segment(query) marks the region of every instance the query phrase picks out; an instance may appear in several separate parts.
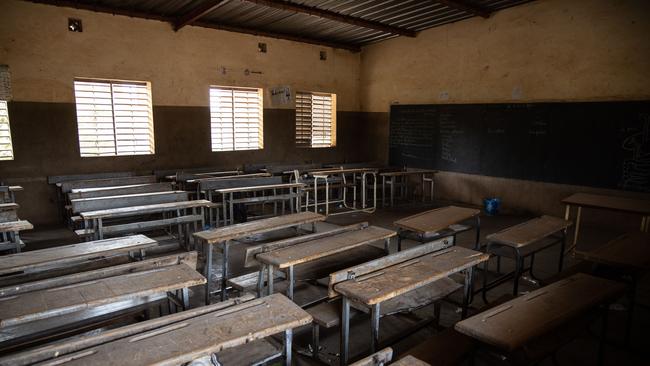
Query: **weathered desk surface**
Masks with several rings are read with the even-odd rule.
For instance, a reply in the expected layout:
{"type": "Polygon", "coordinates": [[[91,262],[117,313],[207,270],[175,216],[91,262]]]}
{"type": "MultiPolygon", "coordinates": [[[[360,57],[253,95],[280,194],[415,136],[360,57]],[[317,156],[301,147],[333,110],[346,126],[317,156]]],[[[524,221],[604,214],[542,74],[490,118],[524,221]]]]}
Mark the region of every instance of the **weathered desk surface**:
{"type": "Polygon", "coordinates": [[[650,200],[642,200],[613,196],[600,195],[583,193],[576,193],[562,200],[564,204],[586,207],[606,209],[633,213],[637,213],[645,215],[650,215],[650,200]]]}
{"type": "Polygon", "coordinates": [[[393,354],[393,350],[391,347],[387,347],[364,358],[350,365],[351,366],[372,366],[387,365],[392,359],[393,354]]]}
{"type": "Polygon", "coordinates": [[[21,220],[17,221],[0,222],[0,232],[15,232],[23,230],[28,230],[33,229],[33,225],[28,221],[24,220],[21,220]]]}
{"type": "Polygon", "coordinates": [[[384,172],[380,173],[380,176],[389,176],[387,177],[396,176],[412,175],[423,174],[434,174],[439,172],[437,170],[417,169],[409,169],[407,170],[403,170],[384,172]]]}
{"type": "Polygon", "coordinates": [[[19,205],[16,203],[0,203],[0,211],[10,211],[19,209],[19,205]]]}
{"type": "Polygon", "coordinates": [[[529,245],[567,228],[572,225],[572,222],[551,216],[545,215],[505,229],[487,236],[486,239],[492,242],[517,248],[529,245]]]}
{"type": "Polygon", "coordinates": [[[187,183],[198,183],[206,181],[215,181],[232,179],[247,178],[265,177],[269,177],[272,175],[268,173],[247,173],[249,174],[228,175],[218,176],[214,176],[202,177],[197,175],[197,178],[187,180],[187,183]]]}
{"type": "Polygon", "coordinates": [[[366,173],[377,173],[377,168],[346,168],[344,169],[333,169],[317,170],[307,172],[311,176],[324,176],[340,174],[366,173]]]}
{"type": "Polygon", "coordinates": [[[245,192],[255,191],[271,189],[301,188],[303,188],[307,185],[303,183],[283,183],[281,184],[274,184],[266,185],[250,186],[229,188],[217,189],[216,192],[222,194],[245,192]]]}
{"type": "Polygon", "coordinates": [[[219,205],[207,200],[193,200],[191,201],[185,201],[175,202],[156,204],[136,206],[124,207],[84,212],[80,213],[80,216],[85,219],[109,218],[113,218],[152,213],[154,213],[171,210],[180,210],[189,208],[213,206],[219,205]]]}
{"type": "Polygon", "coordinates": [[[502,305],[459,322],[455,326],[456,330],[480,341],[507,351],[512,351],[524,345],[535,338],[543,335],[575,317],[585,311],[606,301],[614,299],[625,291],[625,285],[620,283],[580,273],[509,301],[502,305]]]}
{"type": "Polygon", "coordinates": [[[70,313],[92,307],[137,297],[141,297],[185,288],[205,284],[205,278],[193,269],[183,263],[173,266],[166,267],[66,286],[21,294],[0,299],[2,305],[0,328],[25,323],[36,320],[70,313]]]}
{"type": "Polygon", "coordinates": [[[151,330],[82,350],[78,352],[62,356],[59,360],[70,360],[64,365],[94,365],[119,366],[175,365],[184,364],[198,358],[278,333],[311,323],[312,317],[281,294],[276,294],[260,299],[254,300],[213,312],[176,322],[166,327],[151,330]]]}
{"type": "Polygon", "coordinates": [[[576,251],[576,256],[584,260],[611,266],[628,268],[642,270],[650,268],[650,234],[639,232],[633,233],[626,233],[608,242],[602,246],[590,251],[576,251]]]}
{"type": "Polygon", "coordinates": [[[391,364],[393,366],[430,366],[429,364],[414,357],[410,355],[406,356],[407,357],[402,358],[391,364]]]}
{"type": "Polygon", "coordinates": [[[260,253],[256,257],[258,261],[276,266],[279,268],[285,268],[314,260],[348,250],[353,248],[380,240],[385,240],[397,234],[393,231],[374,226],[371,226],[366,228],[345,232],[279,249],[264,253],[260,253]]]}
{"type": "Polygon", "coordinates": [[[88,242],[20,253],[0,256],[0,275],[32,269],[40,266],[76,261],[84,259],[104,256],[149,248],[158,245],[156,241],[143,235],[135,235],[125,237],[88,242]]]}
{"type": "Polygon", "coordinates": [[[402,229],[411,231],[422,234],[434,233],[446,229],[451,225],[458,223],[476,216],[480,214],[480,210],[476,209],[466,208],[454,206],[448,206],[427,211],[395,221],[394,225],[402,229]]]}
{"type": "Polygon", "coordinates": [[[369,305],[377,304],[433,282],[481,263],[489,259],[489,254],[479,252],[461,247],[454,247],[421,256],[403,263],[379,269],[375,272],[333,285],[335,291],[350,299],[369,305]]]}
{"type": "Polygon", "coordinates": [[[312,223],[319,221],[323,221],[327,218],[322,215],[311,212],[300,212],[302,213],[291,214],[264,219],[238,224],[203,231],[192,234],[197,238],[203,240],[209,244],[219,243],[234,239],[242,238],[253,235],[300,225],[312,223]]]}

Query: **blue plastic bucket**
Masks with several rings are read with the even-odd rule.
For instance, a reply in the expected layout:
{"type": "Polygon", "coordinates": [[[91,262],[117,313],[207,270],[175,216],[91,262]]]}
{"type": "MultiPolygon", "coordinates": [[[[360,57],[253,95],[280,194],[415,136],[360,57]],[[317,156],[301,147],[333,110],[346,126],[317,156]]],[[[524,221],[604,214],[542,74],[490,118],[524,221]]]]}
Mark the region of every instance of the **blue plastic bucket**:
{"type": "Polygon", "coordinates": [[[484,200],[484,209],[487,215],[493,216],[498,214],[501,203],[501,202],[500,198],[487,198],[485,199],[484,200]]]}

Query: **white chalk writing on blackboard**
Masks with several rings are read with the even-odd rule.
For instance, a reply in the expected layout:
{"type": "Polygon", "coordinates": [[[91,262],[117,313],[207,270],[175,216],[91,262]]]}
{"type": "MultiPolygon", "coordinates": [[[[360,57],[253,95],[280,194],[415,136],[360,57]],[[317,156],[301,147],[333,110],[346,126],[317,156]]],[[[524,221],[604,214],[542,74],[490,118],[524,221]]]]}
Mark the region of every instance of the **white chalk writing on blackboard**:
{"type": "Polygon", "coordinates": [[[643,191],[647,192],[650,191],[650,115],[641,115],[643,121],[642,130],[631,135],[625,138],[622,144],[622,149],[631,153],[629,157],[623,161],[623,170],[620,185],[623,189],[643,191]]]}
{"type": "Polygon", "coordinates": [[[464,130],[458,127],[456,123],[452,118],[451,113],[441,113],[439,119],[440,147],[440,159],[457,164],[457,158],[454,153],[456,136],[464,134],[464,130]]]}

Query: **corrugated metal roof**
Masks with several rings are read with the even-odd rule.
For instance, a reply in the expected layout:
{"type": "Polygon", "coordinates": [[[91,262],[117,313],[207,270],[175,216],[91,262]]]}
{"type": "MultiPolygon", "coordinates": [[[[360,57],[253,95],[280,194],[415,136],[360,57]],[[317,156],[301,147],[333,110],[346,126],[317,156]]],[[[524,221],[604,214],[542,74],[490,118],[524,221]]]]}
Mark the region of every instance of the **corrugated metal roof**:
{"type": "MultiPolygon", "coordinates": [[[[250,0],[225,0],[214,9],[201,16],[200,21],[201,25],[206,25],[274,34],[279,37],[283,35],[302,38],[313,41],[352,47],[358,47],[398,36],[394,33],[381,29],[375,29],[285,9],[280,9],[260,4],[250,0]]],[[[534,0],[457,0],[451,1],[419,0],[292,0],[284,3],[305,6],[367,21],[373,21],[388,26],[414,31],[418,31],[477,16],[477,14],[449,4],[454,2],[480,8],[490,13],[510,7],[529,2],[534,0]]],[[[68,6],[83,6],[108,9],[116,9],[141,15],[146,14],[159,18],[176,19],[215,0],[75,0],[68,6]]],[[[62,1],[35,0],[37,2],[61,5],[62,1]]]]}

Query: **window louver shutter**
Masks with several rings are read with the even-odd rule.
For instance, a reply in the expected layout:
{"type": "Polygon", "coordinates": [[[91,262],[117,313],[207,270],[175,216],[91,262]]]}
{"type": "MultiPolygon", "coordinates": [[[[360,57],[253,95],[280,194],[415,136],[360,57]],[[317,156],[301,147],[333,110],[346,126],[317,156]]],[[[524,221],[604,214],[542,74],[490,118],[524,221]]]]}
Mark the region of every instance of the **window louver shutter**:
{"type": "Polygon", "coordinates": [[[13,150],[11,136],[7,103],[6,101],[0,101],[0,160],[13,160],[13,150]]]}
{"type": "Polygon", "coordinates": [[[328,147],[333,146],[333,140],[332,136],[333,130],[333,109],[334,103],[332,94],[296,92],[296,145],[299,147],[328,147]]]}
{"type": "Polygon", "coordinates": [[[103,81],[74,81],[80,149],[82,157],[150,154],[154,154],[154,141],[150,86],[146,83],[134,83],[103,81]]]}
{"type": "Polygon", "coordinates": [[[263,112],[262,97],[260,89],[236,88],[210,87],[211,131],[212,151],[250,150],[263,148],[263,112]]]}

